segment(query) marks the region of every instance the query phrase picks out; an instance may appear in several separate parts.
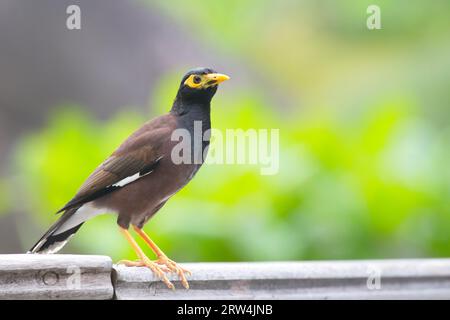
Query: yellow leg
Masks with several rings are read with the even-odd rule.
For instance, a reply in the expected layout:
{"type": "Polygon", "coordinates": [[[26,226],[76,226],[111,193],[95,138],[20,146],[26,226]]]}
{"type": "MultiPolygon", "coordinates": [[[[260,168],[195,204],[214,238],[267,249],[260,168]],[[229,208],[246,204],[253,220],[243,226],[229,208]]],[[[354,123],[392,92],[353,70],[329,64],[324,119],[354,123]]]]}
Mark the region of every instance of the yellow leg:
{"type": "Polygon", "coordinates": [[[149,259],[138,245],[131,235],[128,230],[120,227],[120,231],[125,237],[132,247],[138,256],[140,260],[138,261],[131,261],[125,260],[118,262],[128,266],[144,266],[148,268],[166,284],[170,289],[174,289],[174,286],[169,280],[163,272],[168,270],[165,268],[161,268],[157,263],[153,262],[149,259]]]}
{"type": "Polygon", "coordinates": [[[136,232],[149,246],[152,250],[157,256],[159,258],[155,262],[158,264],[165,266],[172,272],[177,273],[180,278],[182,285],[187,289],[189,289],[189,285],[185,275],[186,274],[190,275],[191,272],[181,267],[175,262],[167,257],[163,252],[150,238],[143,230],[133,225],[133,227],[136,232]]]}

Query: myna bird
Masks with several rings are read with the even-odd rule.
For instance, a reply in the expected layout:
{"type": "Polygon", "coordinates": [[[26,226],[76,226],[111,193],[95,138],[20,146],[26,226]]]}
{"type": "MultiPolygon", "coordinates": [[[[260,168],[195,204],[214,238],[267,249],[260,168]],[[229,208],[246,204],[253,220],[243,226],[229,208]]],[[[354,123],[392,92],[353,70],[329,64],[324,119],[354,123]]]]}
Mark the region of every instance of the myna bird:
{"type": "Polygon", "coordinates": [[[63,213],[37,243],[30,249],[29,253],[54,253],[61,249],[87,220],[97,215],[107,212],[115,212],[118,216],[117,222],[120,230],[135,251],[140,260],[134,261],[125,260],[120,262],[128,266],[144,266],[150,269],[170,288],[175,288],[166,276],[165,272],[177,272],[184,287],[188,288],[188,283],[185,276],[188,272],[166,256],[142,229],[145,224],[168,200],[192,179],[202,164],[209,144],[209,136],[207,132],[210,128],[210,103],[217,90],[218,84],[230,78],[209,68],[198,68],[190,71],[183,77],[170,112],[146,123],[121,144],[105,161],[98,166],[82,185],[76,194],[58,213],[63,213]],[[191,138],[186,152],[191,161],[174,161],[172,150],[179,142],[171,136],[177,129],[189,133],[191,138]],[[151,261],[139,246],[128,231],[130,225],[158,257],[156,261],[151,261]],[[194,127],[201,129],[201,134],[194,134],[194,127]],[[200,162],[193,159],[200,152],[200,162]],[[195,150],[194,145],[199,145],[201,150],[195,150]]]}

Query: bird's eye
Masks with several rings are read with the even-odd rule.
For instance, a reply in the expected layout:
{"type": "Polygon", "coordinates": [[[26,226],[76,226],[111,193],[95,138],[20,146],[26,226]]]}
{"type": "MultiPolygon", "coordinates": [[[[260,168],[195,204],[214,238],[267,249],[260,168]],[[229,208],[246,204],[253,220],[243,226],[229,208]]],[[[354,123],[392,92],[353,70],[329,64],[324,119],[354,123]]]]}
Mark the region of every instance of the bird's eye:
{"type": "Polygon", "coordinates": [[[194,76],[193,81],[195,84],[199,84],[201,81],[201,77],[199,76],[194,76]]]}

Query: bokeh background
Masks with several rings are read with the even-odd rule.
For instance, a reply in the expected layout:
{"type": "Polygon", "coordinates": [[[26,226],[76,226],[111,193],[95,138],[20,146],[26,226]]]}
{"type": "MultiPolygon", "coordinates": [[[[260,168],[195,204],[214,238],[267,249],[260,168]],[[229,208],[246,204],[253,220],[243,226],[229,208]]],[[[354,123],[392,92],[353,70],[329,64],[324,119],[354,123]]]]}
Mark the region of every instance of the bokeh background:
{"type": "MultiPolygon", "coordinates": [[[[181,76],[193,66],[210,66],[233,77],[221,87],[213,102],[212,121],[215,128],[280,128],[280,169],[278,175],[262,176],[258,166],[228,165],[206,165],[191,183],[171,200],[144,228],[171,258],[180,261],[225,261],[442,257],[450,255],[450,18],[450,2],[355,0],[264,1],[250,0],[207,1],[117,0],[76,1],[48,0],[33,1],[1,0],[0,5],[0,253],[25,252],[56,218],[54,213],[69,200],[86,177],[128,135],[148,119],[169,110],[181,76]],[[77,3],[81,8],[81,30],[66,30],[66,7],[77,3]],[[372,3],[381,7],[382,30],[368,30],[366,9],[372,3]]],[[[117,230],[114,215],[103,215],[84,225],[63,252],[110,255],[113,259],[134,258],[134,254],[117,230]]]]}

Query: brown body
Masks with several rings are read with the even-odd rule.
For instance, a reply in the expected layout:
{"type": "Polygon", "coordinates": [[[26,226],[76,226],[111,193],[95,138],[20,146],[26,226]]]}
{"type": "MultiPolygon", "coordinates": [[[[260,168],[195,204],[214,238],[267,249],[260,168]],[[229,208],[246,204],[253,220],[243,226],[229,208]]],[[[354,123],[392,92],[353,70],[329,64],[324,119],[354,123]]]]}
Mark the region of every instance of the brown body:
{"type": "Polygon", "coordinates": [[[174,164],[170,159],[172,148],[176,142],[172,141],[167,141],[161,148],[161,158],[158,162],[152,173],[131,183],[124,188],[120,189],[105,196],[93,202],[93,205],[100,208],[106,208],[112,210],[118,214],[118,224],[126,229],[130,223],[140,228],[165,204],[168,199],[188,183],[198,169],[200,165],[190,164],[174,164]]]}
{"type": "MultiPolygon", "coordinates": [[[[172,132],[180,126],[175,116],[169,114],[157,118],[147,123],[140,129],[134,133],[113,153],[111,157],[122,157],[125,153],[129,154],[131,149],[135,147],[141,151],[135,156],[149,163],[156,162],[151,173],[126,185],[126,186],[97,199],[91,202],[95,208],[113,211],[118,214],[118,225],[127,229],[130,223],[140,228],[165,204],[168,199],[188,183],[198,170],[201,164],[175,164],[171,158],[172,149],[179,142],[171,140],[172,132]],[[151,146],[145,150],[145,146],[151,146]],[[156,146],[155,140],[159,141],[156,146]]],[[[83,185],[76,197],[82,196],[84,190],[90,190],[89,186],[93,184],[98,185],[99,181],[98,176],[103,177],[104,180],[109,180],[107,176],[112,174],[100,166],[83,185]]]]}

